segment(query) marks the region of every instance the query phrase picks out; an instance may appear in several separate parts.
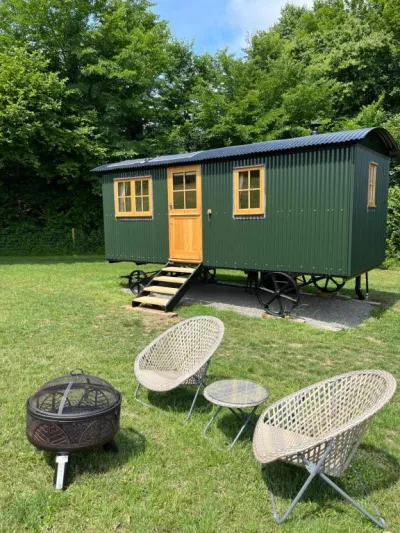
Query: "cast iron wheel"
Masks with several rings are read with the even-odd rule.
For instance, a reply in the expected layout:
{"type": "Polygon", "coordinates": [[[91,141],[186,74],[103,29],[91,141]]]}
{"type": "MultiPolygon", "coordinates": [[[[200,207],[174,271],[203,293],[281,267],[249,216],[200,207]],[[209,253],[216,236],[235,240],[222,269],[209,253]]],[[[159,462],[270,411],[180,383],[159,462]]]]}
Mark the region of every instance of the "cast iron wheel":
{"type": "Polygon", "coordinates": [[[298,304],[300,295],[297,285],[296,280],[286,273],[282,272],[269,272],[262,277],[257,292],[258,301],[268,314],[282,317],[290,313],[298,304]]]}
{"type": "Polygon", "coordinates": [[[200,275],[200,280],[203,282],[213,283],[215,281],[216,275],[216,269],[214,268],[203,268],[200,275]]]}
{"type": "Polygon", "coordinates": [[[144,288],[144,285],[139,282],[131,285],[130,289],[133,295],[134,294],[136,296],[140,295],[144,288]]]}
{"type": "Polygon", "coordinates": [[[302,274],[298,274],[297,276],[296,274],[296,280],[298,288],[300,289],[313,283],[312,278],[312,276],[311,276],[307,278],[307,275],[302,274]]]}
{"type": "Polygon", "coordinates": [[[342,289],[347,280],[342,277],[334,276],[312,276],[312,282],[317,289],[322,292],[327,293],[334,293],[342,289]]]}
{"type": "Polygon", "coordinates": [[[140,294],[144,287],[144,283],[143,282],[147,277],[146,273],[144,271],[140,270],[135,270],[130,273],[128,280],[128,286],[132,293],[136,295],[140,294]]]}

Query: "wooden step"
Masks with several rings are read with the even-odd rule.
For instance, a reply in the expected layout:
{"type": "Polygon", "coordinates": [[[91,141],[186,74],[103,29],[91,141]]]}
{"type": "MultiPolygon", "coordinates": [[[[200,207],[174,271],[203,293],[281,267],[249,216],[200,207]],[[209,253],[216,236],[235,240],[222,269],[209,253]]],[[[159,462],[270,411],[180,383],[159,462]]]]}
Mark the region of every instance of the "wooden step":
{"type": "Polygon", "coordinates": [[[161,307],[165,307],[168,302],[168,299],[164,298],[160,298],[148,296],[142,296],[135,298],[134,302],[137,303],[145,304],[150,305],[155,305],[161,307]]]}
{"type": "Polygon", "coordinates": [[[153,281],[161,282],[165,282],[177,284],[182,284],[186,282],[187,280],[187,278],[171,276],[159,276],[154,278],[153,277],[153,281]]]}
{"type": "Polygon", "coordinates": [[[144,292],[152,292],[162,294],[168,294],[173,295],[177,293],[179,289],[178,288],[166,287],[159,285],[154,285],[146,287],[142,291],[144,292]]]}
{"type": "Polygon", "coordinates": [[[187,274],[193,273],[195,269],[194,268],[186,267],[165,267],[161,270],[163,271],[168,272],[185,273],[189,273],[187,274]]]}

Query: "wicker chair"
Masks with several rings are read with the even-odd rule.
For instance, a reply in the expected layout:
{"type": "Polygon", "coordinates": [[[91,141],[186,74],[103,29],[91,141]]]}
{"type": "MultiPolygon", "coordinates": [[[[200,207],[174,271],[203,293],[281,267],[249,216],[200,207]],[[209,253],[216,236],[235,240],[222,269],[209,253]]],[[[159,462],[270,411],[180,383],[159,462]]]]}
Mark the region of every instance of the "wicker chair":
{"type": "MultiPolygon", "coordinates": [[[[385,371],[375,370],[367,370],[347,373],[318,383],[303,389],[275,403],[263,411],[257,423],[253,439],[253,449],[256,459],[264,465],[273,507],[273,515],[276,522],[281,523],[288,517],[315,476],[319,476],[354,506],[380,527],[385,528],[386,524],[376,507],[370,502],[377,516],[372,515],[331,480],[329,476],[339,477],[349,465],[374,416],[392,397],[396,388],[396,382],[393,376],[385,371]],[[278,514],[266,464],[279,460],[306,467],[310,475],[282,517],[278,514]]],[[[368,492],[357,473],[357,479],[369,499],[368,492]]]]}
{"type": "Polygon", "coordinates": [[[163,392],[169,391],[183,385],[197,385],[197,389],[186,420],[190,419],[201,387],[204,386],[205,377],[211,357],[222,341],[224,330],[223,322],[217,318],[209,316],[201,316],[188,319],[170,328],[158,337],[138,355],[135,361],[134,370],[138,383],[133,397],[140,403],[146,405],[138,399],[137,395],[141,385],[152,391],[163,392]]]}

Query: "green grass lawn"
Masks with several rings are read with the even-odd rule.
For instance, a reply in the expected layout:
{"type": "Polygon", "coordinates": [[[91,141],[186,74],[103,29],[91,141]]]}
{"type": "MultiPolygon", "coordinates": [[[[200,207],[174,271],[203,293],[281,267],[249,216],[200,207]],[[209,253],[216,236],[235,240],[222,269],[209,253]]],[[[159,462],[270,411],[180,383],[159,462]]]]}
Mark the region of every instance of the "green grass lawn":
{"type": "MultiPolygon", "coordinates": [[[[274,524],[264,478],[253,456],[250,437],[243,438],[232,453],[220,450],[202,437],[202,431],[211,414],[211,407],[202,399],[191,423],[184,422],[192,394],[186,389],[163,395],[148,395],[153,407],[145,408],[133,401],[134,384],[133,363],[138,352],[170,324],[162,318],[124,308],[132,298],[121,290],[119,276],[133,269],[129,264],[108,264],[99,257],[0,259],[0,532],[180,532],[184,533],[241,532],[284,532],[309,533],[378,531],[376,527],[327,487],[316,479],[287,522],[280,527],[274,524]],[[82,368],[111,382],[123,395],[121,429],[117,437],[119,453],[88,452],[73,455],[69,489],[61,493],[52,488],[53,467],[50,456],[36,452],[25,436],[25,401],[42,383],[75,368],[82,368]]],[[[371,298],[387,304],[359,328],[340,332],[325,331],[292,321],[251,318],[198,305],[178,307],[181,318],[211,313],[223,320],[226,328],[224,341],[212,360],[207,381],[230,377],[249,378],[269,388],[271,402],[314,382],[350,370],[382,367],[400,378],[400,270],[377,270],[370,275],[371,298]]],[[[376,418],[354,460],[392,532],[400,532],[400,403],[398,394],[376,418]]],[[[280,511],[289,503],[306,476],[303,470],[277,463],[273,468],[280,511]]],[[[231,440],[237,429],[235,418],[226,411],[212,428],[210,436],[220,448],[231,440]]],[[[349,470],[339,483],[357,499],[362,494],[349,470]]]]}

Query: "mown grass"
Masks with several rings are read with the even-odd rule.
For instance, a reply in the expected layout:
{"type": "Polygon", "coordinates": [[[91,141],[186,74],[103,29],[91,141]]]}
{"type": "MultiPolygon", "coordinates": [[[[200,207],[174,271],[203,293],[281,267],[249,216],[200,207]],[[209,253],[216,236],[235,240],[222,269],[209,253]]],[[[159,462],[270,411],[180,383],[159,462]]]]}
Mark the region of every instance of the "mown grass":
{"type": "MultiPolygon", "coordinates": [[[[155,405],[148,409],[134,402],[132,396],[134,387],[133,362],[140,350],[169,325],[165,320],[125,308],[131,296],[121,291],[119,275],[128,273],[132,266],[125,264],[109,265],[100,258],[1,258],[0,263],[0,532],[181,532],[185,533],[236,532],[370,532],[378,529],[328,488],[316,480],[284,526],[273,523],[265,481],[252,455],[251,440],[245,436],[232,453],[220,450],[202,437],[202,431],[211,414],[211,408],[203,399],[190,424],[184,422],[192,393],[184,389],[163,395],[148,394],[148,400],[155,405]],[[45,380],[81,367],[112,382],[123,394],[121,429],[117,438],[119,453],[88,452],[74,455],[69,488],[61,494],[52,488],[52,458],[34,450],[25,437],[25,401],[45,380]]],[[[371,298],[387,303],[359,328],[340,332],[325,331],[291,321],[251,318],[198,305],[178,307],[181,318],[202,314],[213,314],[225,321],[225,337],[210,366],[209,381],[225,377],[249,378],[266,385],[272,401],[318,380],[353,369],[384,368],[400,378],[400,312],[400,270],[380,271],[371,274],[371,298]]],[[[399,394],[377,417],[354,460],[392,532],[400,531],[400,442],[398,430],[400,423],[399,394]]],[[[307,474],[302,470],[277,463],[272,467],[280,510],[287,505],[307,474]]],[[[237,429],[234,417],[226,412],[210,433],[218,447],[228,443],[237,429]]],[[[342,486],[355,497],[362,496],[350,472],[341,479],[342,486]]]]}

